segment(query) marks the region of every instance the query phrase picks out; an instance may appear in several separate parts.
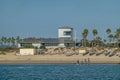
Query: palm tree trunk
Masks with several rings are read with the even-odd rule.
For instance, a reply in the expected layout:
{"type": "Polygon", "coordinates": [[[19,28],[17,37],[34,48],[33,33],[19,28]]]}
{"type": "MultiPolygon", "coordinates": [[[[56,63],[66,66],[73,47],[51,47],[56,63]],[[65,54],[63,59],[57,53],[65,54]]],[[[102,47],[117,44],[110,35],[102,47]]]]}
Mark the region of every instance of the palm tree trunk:
{"type": "Polygon", "coordinates": [[[84,38],[82,41],[82,46],[83,48],[84,40],[83,42],[84,38]]]}
{"type": "Polygon", "coordinates": [[[86,46],[86,37],[85,39],[85,48],[86,46]]]}

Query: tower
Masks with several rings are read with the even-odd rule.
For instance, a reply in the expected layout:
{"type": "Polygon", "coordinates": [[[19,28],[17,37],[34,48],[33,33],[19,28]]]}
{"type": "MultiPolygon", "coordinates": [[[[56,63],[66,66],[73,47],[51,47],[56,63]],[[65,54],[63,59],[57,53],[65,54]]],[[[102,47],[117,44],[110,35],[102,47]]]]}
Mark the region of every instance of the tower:
{"type": "Polygon", "coordinates": [[[58,30],[58,38],[69,39],[73,40],[73,28],[66,26],[62,27],[61,26],[58,30]]]}

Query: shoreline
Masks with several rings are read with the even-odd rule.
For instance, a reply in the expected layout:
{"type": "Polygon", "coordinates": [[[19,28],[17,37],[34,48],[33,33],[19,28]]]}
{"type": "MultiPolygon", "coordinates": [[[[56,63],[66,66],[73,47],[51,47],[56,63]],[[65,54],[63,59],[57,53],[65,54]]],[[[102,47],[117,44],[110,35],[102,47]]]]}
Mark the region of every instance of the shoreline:
{"type": "MultiPolygon", "coordinates": [[[[43,62],[39,61],[16,61],[18,62],[14,61],[6,61],[8,62],[4,61],[0,61],[0,65],[5,64],[76,64],[78,63],[71,62],[53,62],[41,61],[43,62]]],[[[79,63],[80,64],[84,64],[82,65],[87,64],[89,64],[87,65],[92,64],[120,64],[120,63],[114,62],[93,62],[89,63],[79,63]]]]}

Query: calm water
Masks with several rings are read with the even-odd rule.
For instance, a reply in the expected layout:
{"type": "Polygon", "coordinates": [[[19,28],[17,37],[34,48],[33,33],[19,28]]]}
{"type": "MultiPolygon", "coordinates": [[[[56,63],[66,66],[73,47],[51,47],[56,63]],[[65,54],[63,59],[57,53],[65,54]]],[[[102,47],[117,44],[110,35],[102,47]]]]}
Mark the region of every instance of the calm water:
{"type": "Polygon", "coordinates": [[[40,65],[36,64],[24,64],[20,65],[0,65],[0,80],[120,80],[120,65],[116,64],[91,64],[89,65],[85,64],[81,65],[69,64],[39,64],[40,65]]]}

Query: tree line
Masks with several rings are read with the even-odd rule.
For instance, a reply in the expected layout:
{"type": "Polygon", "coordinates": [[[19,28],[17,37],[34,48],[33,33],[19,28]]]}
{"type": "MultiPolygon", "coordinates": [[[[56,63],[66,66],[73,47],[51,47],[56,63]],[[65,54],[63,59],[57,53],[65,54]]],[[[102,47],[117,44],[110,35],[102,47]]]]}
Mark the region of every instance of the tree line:
{"type": "Polygon", "coordinates": [[[108,40],[104,39],[103,40],[100,36],[96,36],[98,35],[98,30],[97,29],[93,29],[92,33],[94,37],[93,40],[89,41],[88,41],[87,37],[89,33],[89,30],[88,29],[84,29],[82,33],[83,40],[82,38],[81,42],[82,46],[86,47],[87,46],[92,46],[101,45],[105,46],[118,47],[119,46],[120,38],[120,28],[117,28],[115,32],[114,33],[113,35],[112,32],[112,31],[109,27],[107,30],[106,28],[106,32],[108,39],[109,37],[109,41],[106,45],[106,41],[108,40]],[[113,40],[113,44],[112,42],[113,40]]]}
{"type": "Polygon", "coordinates": [[[18,43],[21,43],[19,42],[23,40],[18,36],[16,37],[11,36],[13,37],[8,37],[2,36],[0,39],[1,48],[2,47],[16,47],[18,43]]]}

